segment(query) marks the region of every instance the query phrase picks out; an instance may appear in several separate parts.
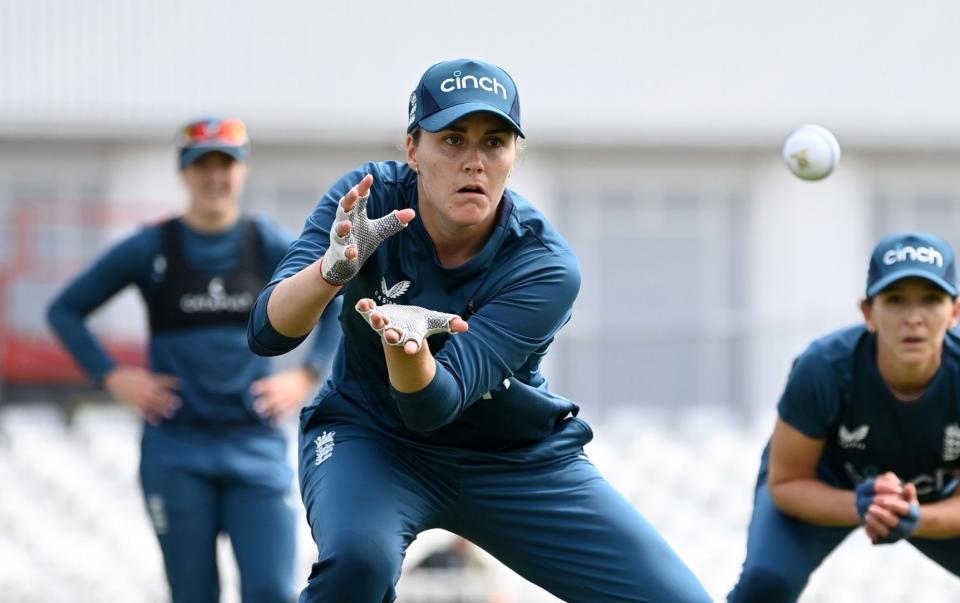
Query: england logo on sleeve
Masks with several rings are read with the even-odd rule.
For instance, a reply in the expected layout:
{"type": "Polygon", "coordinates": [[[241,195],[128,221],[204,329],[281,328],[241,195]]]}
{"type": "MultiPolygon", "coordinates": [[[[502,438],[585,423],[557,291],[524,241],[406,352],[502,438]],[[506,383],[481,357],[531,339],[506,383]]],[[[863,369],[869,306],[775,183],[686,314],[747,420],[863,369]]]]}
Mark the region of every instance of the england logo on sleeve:
{"type": "Polygon", "coordinates": [[[332,456],[333,450],[335,443],[334,441],[335,431],[325,431],[313,441],[316,447],[315,456],[315,465],[319,465],[332,456]]]}

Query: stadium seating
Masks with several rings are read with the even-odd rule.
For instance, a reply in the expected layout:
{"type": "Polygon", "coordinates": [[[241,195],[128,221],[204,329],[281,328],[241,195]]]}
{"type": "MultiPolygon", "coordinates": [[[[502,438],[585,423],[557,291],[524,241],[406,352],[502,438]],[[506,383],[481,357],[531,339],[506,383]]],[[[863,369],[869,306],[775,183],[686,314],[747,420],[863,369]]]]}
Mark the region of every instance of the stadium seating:
{"type": "MultiPolygon", "coordinates": [[[[83,405],[68,422],[59,408],[42,404],[0,406],[0,568],[0,594],[10,603],[160,603],[168,599],[159,550],[145,514],[137,480],[139,423],[129,411],[116,405],[83,405]]],[[[656,525],[701,579],[714,598],[721,601],[737,577],[743,556],[756,467],[772,416],[751,428],[732,423],[729,415],[706,412],[686,412],[679,416],[605,416],[592,422],[599,437],[586,448],[593,462],[656,525]]],[[[802,602],[924,601],[928,603],[956,600],[960,581],[903,543],[887,547],[871,547],[862,533],[854,533],[812,578],[802,602]]],[[[428,552],[448,544],[452,536],[435,530],[423,534],[410,549],[398,593],[403,603],[499,603],[557,601],[478,550],[475,564],[464,570],[412,570],[428,552]]],[[[239,603],[236,569],[225,537],[219,549],[224,603],[239,603]]],[[[304,580],[315,552],[305,522],[301,521],[299,578],[304,580]]]]}

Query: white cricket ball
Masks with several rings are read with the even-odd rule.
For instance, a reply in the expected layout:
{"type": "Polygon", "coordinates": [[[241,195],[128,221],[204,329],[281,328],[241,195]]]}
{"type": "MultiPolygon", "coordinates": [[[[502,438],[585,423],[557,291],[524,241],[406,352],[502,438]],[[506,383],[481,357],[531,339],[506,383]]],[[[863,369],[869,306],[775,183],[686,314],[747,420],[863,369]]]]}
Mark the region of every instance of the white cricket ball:
{"type": "Polygon", "coordinates": [[[841,149],[835,136],[828,130],[818,125],[808,124],[802,126],[791,132],[785,141],[782,152],[784,161],[793,174],[802,179],[812,181],[820,180],[828,176],[835,168],[841,157],[841,149]]]}

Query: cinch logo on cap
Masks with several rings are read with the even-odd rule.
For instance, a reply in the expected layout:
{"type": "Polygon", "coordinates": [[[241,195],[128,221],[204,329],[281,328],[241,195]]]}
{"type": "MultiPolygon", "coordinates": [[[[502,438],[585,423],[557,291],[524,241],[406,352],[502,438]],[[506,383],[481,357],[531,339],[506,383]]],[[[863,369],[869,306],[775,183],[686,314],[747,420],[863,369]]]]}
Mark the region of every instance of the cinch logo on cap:
{"type": "Polygon", "coordinates": [[[407,132],[412,133],[418,127],[429,132],[439,132],[466,116],[479,112],[488,112],[500,116],[520,137],[524,136],[520,123],[520,111],[519,98],[515,83],[508,73],[495,65],[472,59],[456,59],[435,64],[424,73],[408,102],[408,121],[407,132]]]}
{"type": "Polygon", "coordinates": [[[884,253],[883,258],[884,265],[891,265],[905,261],[915,261],[932,264],[942,267],[944,263],[943,255],[933,247],[918,247],[907,246],[891,249],[884,253]]]}
{"type": "Polygon", "coordinates": [[[877,244],[871,256],[867,277],[866,297],[871,298],[900,279],[911,277],[923,278],[935,284],[953,297],[957,296],[955,269],[955,255],[950,245],[938,237],[926,233],[910,231],[887,236],[877,244]]]}
{"type": "Polygon", "coordinates": [[[440,85],[440,91],[447,93],[468,88],[473,88],[500,94],[504,100],[507,100],[507,89],[494,77],[469,75],[464,75],[458,70],[453,72],[452,77],[443,80],[440,85]]]}

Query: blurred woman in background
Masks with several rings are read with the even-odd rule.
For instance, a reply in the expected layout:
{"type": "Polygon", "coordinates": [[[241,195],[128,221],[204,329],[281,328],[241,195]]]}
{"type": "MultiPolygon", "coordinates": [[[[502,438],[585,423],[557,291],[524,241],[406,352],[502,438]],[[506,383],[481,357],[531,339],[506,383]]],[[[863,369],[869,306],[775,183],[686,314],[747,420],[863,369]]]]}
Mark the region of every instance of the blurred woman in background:
{"type": "Polygon", "coordinates": [[[229,535],[239,568],[244,603],[288,603],[294,595],[295,511],[290,501],[292,470],[288,462],[286,438],[278,425],[308,400],[339,341],[338,305],[331,306],[321,319],[316,343],[303,367],[268,376],[269,362],[251,353],[246,343],[247,316],[254,300],[287,250],[291,238],[269,222],[242,216],[238,203],[246,179],[249,145],[246,127],[240,120],[208,118],[185,125],[177,140],[181,175],[190,199],[185,214],[143,229],[113,247],[65,287],[49,308],[49,323],[85,373],[117,399],[139,412],[145,420],[140,468],[143,493],[163,554],[174,603],[216,603],[220,596],[215,542],[222,531],[229,535]],[[149,368],[117,365],[85,324],[86,317],[131,283],[137,287],[146,303],[150,327],[149,368]]]}
{"type": "Polygon", "coordinates": [[[771,439],[762,456],[748,538],[748,549],[740,580],[728,597],[729,602],[775,603],[796,601],[816,567],[855,528],[862,525],[875,546],[904,540],[949,571],[960,576],[960,500],[955,491],[960,470],[960,338],[949,330],[957,324],[958,308],[953,249],[942,240],[929,234],[910,232],[889,236],[878,243],[870,260],[865,298],[861,303],[865,324],[838,330],[816,341],[796,360],[778,406],[778,419],[771,439]]]}

